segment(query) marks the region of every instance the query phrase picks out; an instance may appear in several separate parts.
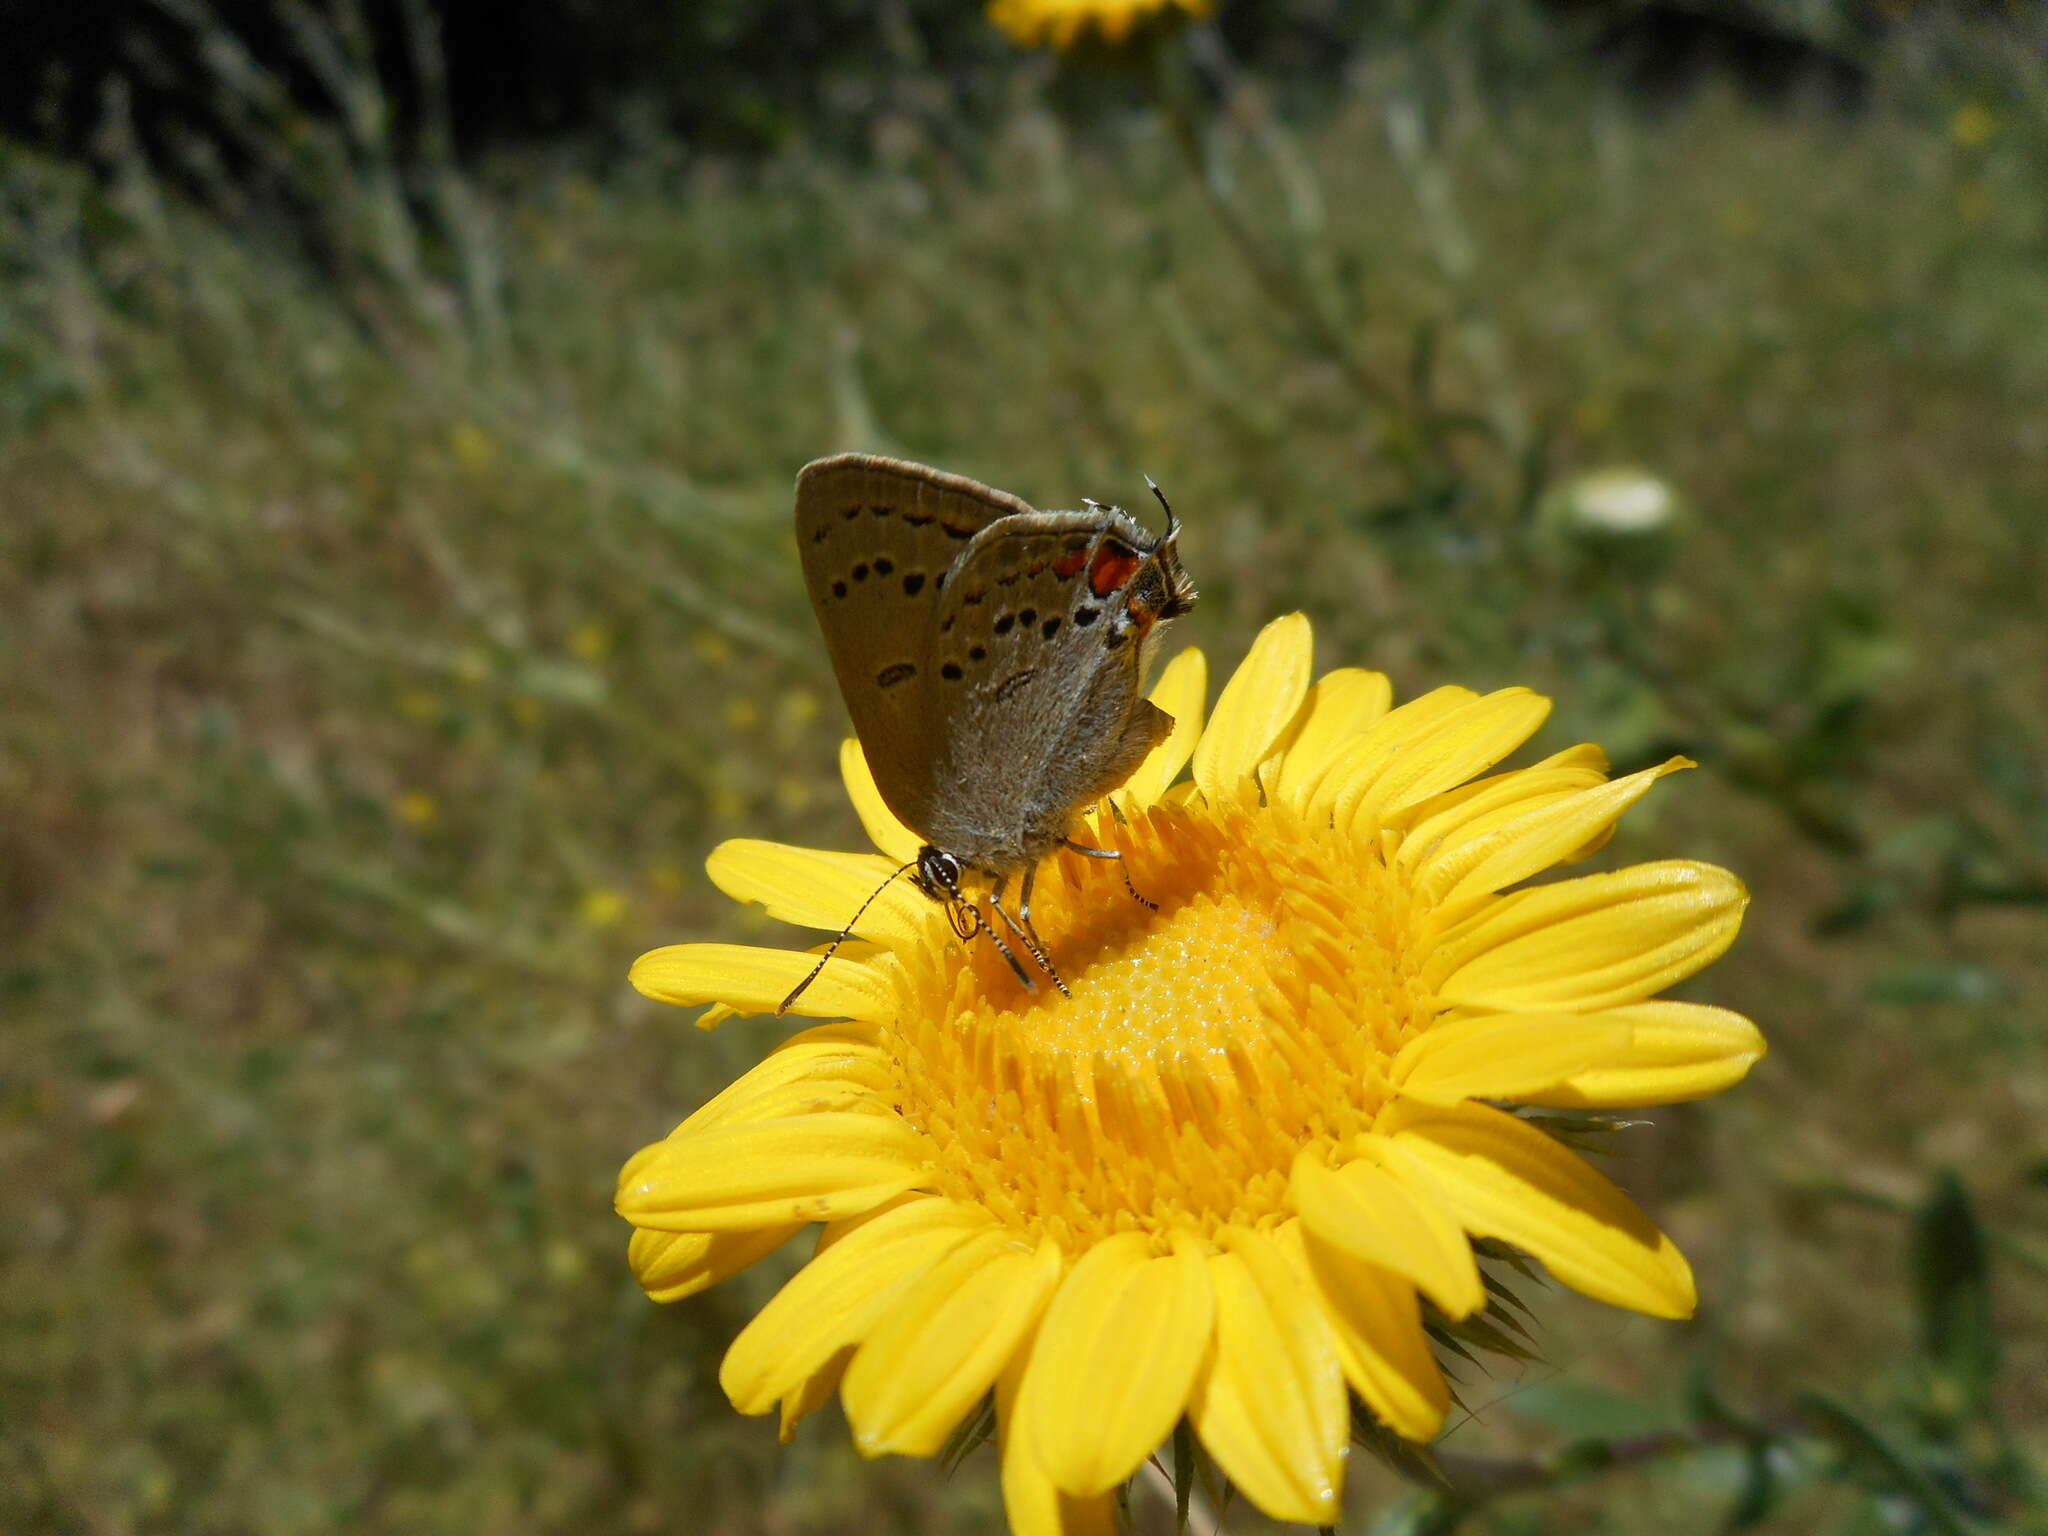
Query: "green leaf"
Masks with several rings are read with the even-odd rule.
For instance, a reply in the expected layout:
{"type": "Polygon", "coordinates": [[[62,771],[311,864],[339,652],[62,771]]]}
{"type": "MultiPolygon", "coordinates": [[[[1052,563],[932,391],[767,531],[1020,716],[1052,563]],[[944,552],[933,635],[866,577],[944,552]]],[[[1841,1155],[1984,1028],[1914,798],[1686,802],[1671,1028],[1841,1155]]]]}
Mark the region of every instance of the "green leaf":
{"type": "Polygon", "coordinates": [[[1862,1467],[1873,1479],[1913,1505],[1931,1530],[1943,1536],[1973,1536],[1979,1528],[1954,1506],[1928,1474],[1873,1425],[1834,1400],[1818,1394],[1808,1394],[1800,1403],[1816,1434],[1835,1445],[1850,1464],[1862,1467]]]}
{"type": "Polygon", "coordinates": [[[1673,1427],[1668,1407],[1582,1382],[1559,1378],[1533,1385],[1515,1394],[1509,1401],[1515,1411],[1572,1437],[1625,1437],[1673,1427]]]}
{"type": "Polygon", "coordinates": [[[1989,1286],[1989,1258],[1985,1235],[1964,1187],[1952,1172],[1943,1174],[1914,1217],[1910,1254],[1924,1349],[1934,1366],[1936,1407],[1943,1417],[1989,1417],[1999,1352],[1989,1286]]]}

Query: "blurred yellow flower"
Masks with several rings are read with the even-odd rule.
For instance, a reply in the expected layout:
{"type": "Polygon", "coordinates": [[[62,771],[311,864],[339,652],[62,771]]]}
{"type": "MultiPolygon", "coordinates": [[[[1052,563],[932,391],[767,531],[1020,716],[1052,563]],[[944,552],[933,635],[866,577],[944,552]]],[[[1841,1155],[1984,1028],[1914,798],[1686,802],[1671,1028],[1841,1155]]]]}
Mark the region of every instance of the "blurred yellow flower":
{"type": "Polygon", "coordinates": [[[596,662],[608,655],[612,646],[612,634],[607,627],[599,623],[592,622],[583,624],[573,631],[570,637],[570,649],[575,656],[586,662],[596,662]]]}
{"type": "MultiPolygon", "coordinates": [[[[1176,657],[1151,695],[1177,726],[1076,836],[1122,852],[1147,908],[1102,863],[1060,854],[1038,884],[1034,917],[1073,990],[1027,992],[989,946],[958,944],[942,910],[902,880],[886,885],[860,919],[859,944],[827,962],[794,1010],[847,1021],[802,1031],[623,1169],[617,1197],[637,1278],[658,1301],[693,1295],[822,1221],[816,1254],[740,1333],[720,1379],[742,1413],[781,1412],[784,1435],[837,1389],[861,1451],[930,1455],[992,1389],[1009,1523],[1022,1536],[1113,1529],[1116,1492],[1185,1415],[1218,1466],[1267,1515],[1325,1525],[1338,1519],[1353,1393],[1379,1421],[1417,1442],[1437,1434],[1450,1401],[1419,1298],[1458,1320],[1489,1304],[1475,1237],[1510,1242],[1587,1296],[1660,1317],[1689,1315],[1695,1292],[1687,1262],[1616,1186],[1509,1104],[1599,1109],[1696,1099],[1737,1082],[1765,1049],[1752,1023],[1724,1009],[1655,999],[1727,948],[1747,900],[1739,880],[1712,865],[1673,860],[1509,890],[1601,846],[1623,812],[1683,758],[1614,781],[1591,745],[1478,779],[1537,730],[1549,702],[1518,687],[1483,696],[1448,686],[1394,709],[1384,675],[1344,668],[1312,682],[1310,626],[1297,615],[1268,626],[1202,726],[1206,669],[1197,651],[1176,657]]],[[[790,922],[836,930],[920,845],[884,806],[856,742],[846,743],[841,768],[877,854],[839,853],[738,839],[713,851],[707,873],[724,892],[790,922]]],[[[712,1008],[700,1023],[775,1009],[816,962],[803,951],[692,943],[643,955],[631,979],[650,998],[712,1008]]]]}
{"type": "Polygon", "coordinates": [[[782,696],[780,709],[783,720],[790,725],[800,727],[810,724],[818,718],[821,712],[821,702],[818,694],[813,690],[799,687],[790,690],[782,696]]]}
{"type": "Polygon", "coordinates": [[[730,664],[734,654],[732,644],[724,635],[712,630],[700,630],[693,639],[692,648],[698,659],[714,670],[722,668],[730,664]]]}
{"type": "Polygon", "coordinates": [[[394,803],[394,812],[400,820],[409,826],[422,829],[436,822],[439,816],[439,806],[435,798],[426,792],[416,789],[403,792],[394,803]]]}
{"type": "Polygon", "coordinates": [[[586,892],[579,903],[579,917],[585,925],[594,928],[605,928],[617,924],[627,914],[628,904],[622,893],[610,887],[597,887],[586,892]]]}
{"type": "Polygon", "coordinates": [[[991,21],[1025,48],[1047,43],[1062,51],[1072,47],[1091,26],[1108,44],[1121,44],[1140,23],[1159,16],[1205,17],[1213,10],[1212,0],[991,0],[987,11],[991,21]]]}
{"type": "Polygon", "coordinates": [[[1996,117],[1988,107],[1981,103],[1972,102],[1958,109],[1952,118],[1950,127],[1953,140],[1961,146],[1972,147],[1980,146],[1994,137],[1998,129],[1996,117]]]}
{"type": "Polygon", "coordinates": [[[471,422],[465,421],[455,425],[448,434],[448,448],[451,455],[463,469],[471,473],[479,473],[489,468],[495,461],[497,449],[496,441],[487,431],[471,422]]]}
{"type": "Polygon", "coordinates": [[[726,730],[740,733],[751,732],[759,726],[761,721],[761,710],[759,704],[752,696],[742,694],[728,699],[721,708],[721,716],[726,730]]]}
{"type": "Polygon", "coordinates": [[[477,647],[466,647],[457,653],[453,661],[454,674],[464,683],[472,687],[479,686],[491,675],[491,659],[488,653],[477,647]]]}
{"type": "Polygon", "coordinates": [[[431,723],[439,718],[443,711],[443,703],[438,695],[423,689],[409,689],[400,695],[398,705],[401,715],[409,721],[422,724],[431,723]]]}

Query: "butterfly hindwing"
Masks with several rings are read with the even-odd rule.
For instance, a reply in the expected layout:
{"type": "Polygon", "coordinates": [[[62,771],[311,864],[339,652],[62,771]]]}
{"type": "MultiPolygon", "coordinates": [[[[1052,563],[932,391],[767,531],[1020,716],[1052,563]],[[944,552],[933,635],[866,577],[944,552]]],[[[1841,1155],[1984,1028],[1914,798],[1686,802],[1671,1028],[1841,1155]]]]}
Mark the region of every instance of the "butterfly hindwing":
{"type": "Polygon", "coordinates": [[[1151,539],[1123,513],[1094,510],[1007,518],[976,535],[949,570],[939,600],[930,657],[936,710],[949,724],[932,772],[930,836],[944,846],[992,865],[1031,861],[1056,844],[1072,814],[1121,782],[1171,725],[1168,717],[1139,697],[1148,620],[1136,622],[1125,606],[1126,591],[1151,557],[1151,539]]]}

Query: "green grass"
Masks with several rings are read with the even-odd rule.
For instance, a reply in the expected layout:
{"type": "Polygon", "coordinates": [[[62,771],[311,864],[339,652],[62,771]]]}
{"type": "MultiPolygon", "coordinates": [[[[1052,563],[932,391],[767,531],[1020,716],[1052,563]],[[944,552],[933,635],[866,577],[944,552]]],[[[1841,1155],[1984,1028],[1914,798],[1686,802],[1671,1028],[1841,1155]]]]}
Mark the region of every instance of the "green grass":
{"type": "MultiPolygon", "coordinates": [[[[2048,1453],[2046,757],[2048,478],[2047,94],[2004,103],[1988,143],[1956,143],[1940,90],[1843,122],[1709,98],[1649,120],[1580,79],[1500,94],[1424,57],[1367,71],[1348,102],[1287,130],[1255,113],[1222,141],[1236,195],[1374,375],[1405,387],[1429,331],[1444,444],[1377,413],[1252,282],[1150,116],[1076,133],[1028,103],[975,143],[892,118],[861,168],[794,157],[746,168],[659,154],[594,175],[531,159],[447,185],[377,226],[372,180],[334,187],[324,272],[268,225],[198,214],[129,165],[111,190],[9,151],[0,234],[0,699],[0,1147],[0,1527],[26,1531],[986,1531],[995,1517],[992,1465],[861,1464],[828,1414],[783,1448],[718,1393],[716,1362],[779,1266],[662,1310],[632,1287],[609,1197],[617,1165],[785,1032],[761,1019],[702,1035],[622,984],[634,954],[680,938],[790,938],[707,888],[701,857],[731,834],[850,846],[859,835],[831,767],[844,721],[803,602],[787,526],[796,467],[840,447],[891,450],[978,475],[1050,505],[1171,491],[1204,605],[1178,633],[1227,664],[1266,617],[1305,608],[1324,663],[1382,666],[1402,690],[1526,681],[1560,700],[1540,745],[1602,739],[1624,769],[1684,749],[1705,766],[1657,791],[1604,859],[1697,855],[1735,867],[1756,894],[1743,942],[1689,993],[1753,1013],[1774,1053],[1738,1092],[1626,1135],[1616,1171],[1694,1257],[1705,1302],[1693,1326],[1647,1325],[1546,1294],[1546,1369],[1472,1377],[1453,1450],[1514,1450],[1607,1426],[1618,1396],[1670,1406],[1698,1361],[1760,1414],[1816,1389],[1895,1417],[1920,1399],[1906,1217],[1939,1169],[1957,1169],[1992,1231],[2004,1420],[2035,1458],[2048,1453]],[[1535,510],[1545,485],[1611,462],[1647,464],[1683,494],[1685,527],[1640,551],[1576,544],[1535,510]],[[1422,144],[1404,159],[1386,125],[1399,103],[1421,111],[1422,144]]],[[[1717,1530],[1740,1469],[1709,1457],[1590,1484],[1561,1505],[1503,1504],[1497,1529],[1717,1530]]],[[[1767,1528],[1863,1530],[1863,1505],[1816,1489],[1767,1528]]],[[[1394,1484],[1357,1464],[1357,1527],[1394,1484]]]]}

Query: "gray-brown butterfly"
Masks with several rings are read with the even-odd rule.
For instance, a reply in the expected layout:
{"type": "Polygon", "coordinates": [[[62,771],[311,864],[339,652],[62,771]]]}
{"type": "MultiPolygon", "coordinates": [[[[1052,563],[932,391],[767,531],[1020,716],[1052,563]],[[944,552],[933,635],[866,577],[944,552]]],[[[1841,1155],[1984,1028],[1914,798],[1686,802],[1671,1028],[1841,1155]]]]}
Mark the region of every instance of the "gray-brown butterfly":
{"type": "MultiPolygon", "coordinates": [[[[1087,501],[1079,511],[1039,511],[1015,496],[919,464],[849,453],[812,462],[797,477],[795,531],[806,583],[842,693],[881,797],[926,846],[902,869],[927,897],[942,903],[962,940],[986,932],[1028,990],[1035,984],[1010,947],[961,888],[970,871],[993,882],[988,905],[1062,993],[1067,990],[1030,921],[1030,893],[1039,861],[1062,846],[1099,858],[1120,856],[1073,842],[1067,835],[1076,814],[1122,784],[1171,729],[1172,719],[1140,695],[1148,651],[1162,624],[1191,611],[1197,596],[1178,555],[1179,522],[1154,485],[1169,526],[1156,538],[1124,510],[1087,501]],[[1008,880],[1023,876],[1016,915],[1002,904],[1008,880]]],[[[787,1010],[823,966],[823,959],[777,1010],[787,1010]]],[[[824,957],[855,930],[865,903],[824,957]]]]}

